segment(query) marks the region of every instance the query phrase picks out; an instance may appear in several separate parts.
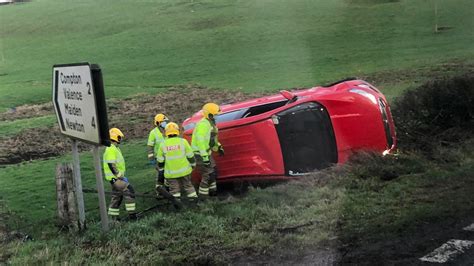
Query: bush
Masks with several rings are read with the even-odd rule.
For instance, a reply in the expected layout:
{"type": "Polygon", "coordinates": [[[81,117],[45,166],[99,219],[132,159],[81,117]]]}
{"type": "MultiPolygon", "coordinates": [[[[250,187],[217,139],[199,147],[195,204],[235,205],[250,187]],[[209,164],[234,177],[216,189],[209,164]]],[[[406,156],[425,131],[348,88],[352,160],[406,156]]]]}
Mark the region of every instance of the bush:
{"type": "Polygon", "coordinates": [[[440,146],[444,146],[452,144],[456,144],[469,138],[473,135],[474,127],[474,74],[466,74],[453,78],[447,78],[430,81],[415,89],[411,89],[407,91],[395,101],[392,107],[392,112],[394,120],[397,126],[397,132],[399,147],[403,150],[419,150],[426,154],[431,153],[440,146]]]}

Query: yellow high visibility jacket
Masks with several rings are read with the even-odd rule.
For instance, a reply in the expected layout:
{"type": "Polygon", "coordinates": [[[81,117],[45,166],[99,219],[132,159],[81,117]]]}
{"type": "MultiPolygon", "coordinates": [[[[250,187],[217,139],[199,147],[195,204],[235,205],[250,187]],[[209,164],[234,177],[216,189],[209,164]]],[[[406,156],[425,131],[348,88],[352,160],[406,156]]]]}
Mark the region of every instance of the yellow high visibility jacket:
{"type": "Polygon", "coordinates": [[[166,138],[162,143],[158,151],[157,159],[158,163],[164,163],[164,176],[169,179],[183,177],[192,173],[192,167],[188,159],[188,158],[194,160],[194,155],[189,144],[185,139],[178,137],[172,137],[170,138],[166,138]]]}
{"type": "Polygon", "coordinates": [[[152,146],[154,151],[154,152],[155,157],[158,153],[158,150],[160,145],[164,140],[164,138],[159,128],[157,127],[154,128],[154,129],[150,131],[148,139],[147,146],[152,146]]]}
{"type": "Polygon", "coordinates": [[[218,129],[216,125],[211,123],[208,119],[204,118],[198,122],[193,132],[191,145],[194,153],[198,154],[202,157],[205,158],[211,155],[212,151],[217,151],[221,145],[218,140],[218,129]]]}
{"type": "Polygon", "coordinates": [[[110,146],[105,149],[103,156],[103,167],[105,178],[105,179],[109,181],[113,179],[112,178],[116,177],[108,165],[109,163],[114,164],[117,169],[122,175],[122,176],[126,176],[125,175],[126,168],[124,159],[121,152],[119,148],[112,143],[110,146]]]}

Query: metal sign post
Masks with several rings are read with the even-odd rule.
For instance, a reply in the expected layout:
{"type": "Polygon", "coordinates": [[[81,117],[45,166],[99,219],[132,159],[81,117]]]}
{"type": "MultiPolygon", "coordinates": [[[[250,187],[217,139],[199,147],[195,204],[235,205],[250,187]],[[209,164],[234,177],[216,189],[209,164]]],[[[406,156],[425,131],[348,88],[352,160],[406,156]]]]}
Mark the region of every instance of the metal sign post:
{"type": "Polygon", "coordinates": [[[76,196],[79,213],[79,218],[80,226],[85,226],[85,221],[84,204],[80,168],[79,155],[77,147],[79,140],[94,145],[94,159],[95,171],[99,196],[100,212],[102,227],[104,231],[108,231],[108,222],[104,190],[103,186],[102,173],[99,154],[99,145],[110,146],[108,128],[108,124],[101,69],[98,65],[86,63],[78,63],[74,64],[53,65],[52,99],[61,133],[72,139],[72,150],[74,165],[74,173],[76,196]]]}
{"type": "Polygon", "coordinates": [[[73,172],[74,182],[76,201],[77,201],[79,224],[78,223],[79,230],[83,230],[86,228],[85,219],[85,212],[83,195],[82,190],[82,184],[80,170],[80,165],[78,149],[78,143],[77,141],[73,139],[72,142],[72,148],[73,168],[73,172]]]}
{"type": "Polygon", "coordinates": [[[108,218],[107,213],[105,196],[103,180],[102,175],[102,169],[100,163],[99,148],[98,146],[94,146],[93,150],[93,154],[95,170],[97,188],[99,200],[100,214],[102,227],[103,231],[108,231],[109,229],[108,218]]]}

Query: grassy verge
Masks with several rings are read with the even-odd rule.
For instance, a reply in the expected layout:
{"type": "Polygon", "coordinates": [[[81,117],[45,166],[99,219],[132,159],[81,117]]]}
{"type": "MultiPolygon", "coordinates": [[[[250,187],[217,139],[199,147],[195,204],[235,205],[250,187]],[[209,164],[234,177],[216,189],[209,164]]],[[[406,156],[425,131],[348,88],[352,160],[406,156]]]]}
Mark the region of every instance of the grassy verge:
{"type": "MultiPolygon", "coordinates": [[[[308,177],[264,189],[252,188],[244,198],[230,196],[220,201],[210,201],[195,208],[176,213],[165,207],[137,222],[114,224],[112,231],[105,235],[101,234],[96,210],[88,211],[89,229],[82,235],[63,233],[58,234],[54,224],[54,164],[67,158],[37,162],[5,168],[0,177],[0,191],[8,199],[7,203],[13,214],[22,219],[16,225],[24,231],[33,235],[34,240],[27,242],[11,242],[6,246],[10,257],[9,262],[21,264],[39,262],[108,263],[229,263],[243,254],[266,254],[286,250],[289,245],[296,253],[318,245],[335,246],[340,241],[354,245],[361,245],[411,231],[435,217],[439,219],[458,217],[474,210],[472,198],[474,190],[473,176],[474,154],[468,148],[472,140],[454,151],[461,159],[447,163],[436,163],[412,154],[403,154],[397,157],[366,157],[347,166],[339,167],[308,177]],[[389,181],[385,180],[388,173],[399,177],[389,181]],[[44,178],[29,179],[32,175],[44,178]],[[15,178],[15,186],[10,185],[15,178]]],[[[144,161],[133,161],[143,153],[142,143],[129,143],[122,148],[131,166],[130,178],[139,191],[148,191],[153,187],[152,169],[145,169],[144,161]]],[[[82,155],[83,174],[85,186],[93,186],[92,169],[85,166],[90,164],[90,156],[82,155]]],[[[93,209],[97,200],[94,195],[86,197],[86,209],[93,209]]],[[[153,205],[153,201],[139,201],[139,208],[153,205]]]]}

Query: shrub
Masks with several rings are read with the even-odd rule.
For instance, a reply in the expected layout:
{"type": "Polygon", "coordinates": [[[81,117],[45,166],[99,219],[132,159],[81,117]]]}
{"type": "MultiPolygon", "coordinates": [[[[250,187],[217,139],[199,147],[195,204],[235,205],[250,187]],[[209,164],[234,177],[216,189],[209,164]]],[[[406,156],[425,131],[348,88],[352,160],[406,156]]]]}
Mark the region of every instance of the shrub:
{"type": "Polygon", "coordinates": [[[395,101],[392,107],[392,111],[393,117],[397,126],[397,132],[399,148],[406,150],[419,150],[426,154],[430,154],[436,149],[441,146],[456,144],[469,138],[473,135],[474,127],[474,74],[464,74],[464,75],[452,78],[446,78],[430,81],[415,89],[411,89],[407,91],[395,101]]]}

